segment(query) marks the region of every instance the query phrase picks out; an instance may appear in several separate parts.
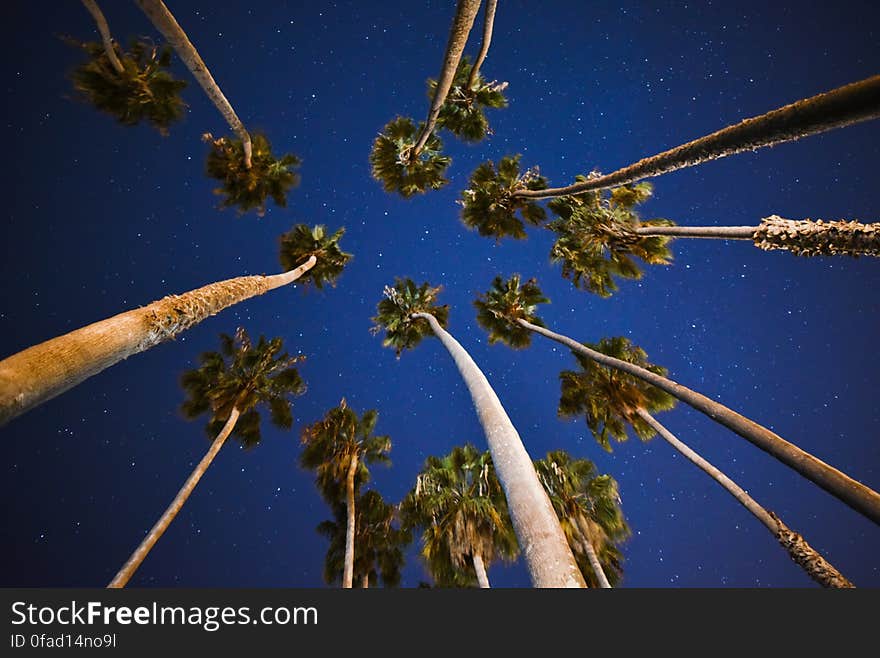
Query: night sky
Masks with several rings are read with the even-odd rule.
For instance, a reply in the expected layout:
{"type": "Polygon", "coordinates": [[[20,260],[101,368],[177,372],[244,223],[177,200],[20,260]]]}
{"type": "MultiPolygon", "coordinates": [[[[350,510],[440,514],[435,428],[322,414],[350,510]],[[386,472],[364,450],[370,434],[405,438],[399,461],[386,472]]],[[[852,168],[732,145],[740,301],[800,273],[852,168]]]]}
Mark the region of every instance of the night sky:
{"type": "MultiPolygon", "coordinates": [[[[633,537],[624,545],[626,587],[814,587],[761,524],[724,491],[661,440],[630,440],[606,454],[582,422],[557,419],[558,372],[576,364],[567,350],[538,336],[525,352],[488,344],[471,302],[498,275],[536,276],[552,302],[541,314],[549,327],[583,341],[625,334],[678,381],[725,403],[873,488],[880,487],[878,351],[880,264],[876,259],[800,258],[738,242],[678,240],[672,266],[647,268],[642,281],[624,282],[611,300],[576,290],[547,259],[553,235],[536,228],[525,241],[496,243],[464,228],[455,201],[477,163],[517,152],[559,186],[594,168],[607,172],[743,119],[879,72],[880,4],[869,2],[500,2],[485,76],[509,81],[507,110],[489,110],[494,136],[471,147],[441,133],[452,162],[448,187],[408,200],[386,194],[370,176],[367,154],[378,130],[398,113],[422,120],[428,111],[425,78],[438,76],[455,2],[259,3],[168,2],[248,129],[266,131],[277,153],[290,151],[302,158],[302,185],[262,218],[218,210],[213,181],[205,177],[202,132],[229,133],[221,117],[178,59],[173,71],[186,81],[187,117],[164,138],[147,125],[127,129],[74,98],[68,75],[82,55],[57,39],[60,34],[94,40],[94,23],[80,2],[15,2],[3,20],[6,188],[0,339],[2,356],[133,307],[236,275],[278,272],[278,236],[298,222],[348,228],[341,246],[356,256],[334,290],[279,289],[229,309],[168,343],[124,361],[0,429],[4,444],[0,586],[105,586],[162,512],[209,446],[202,421],[186,422],[180,413],[179,375],[235,327],[285,339],[287,350],[308,356],[300,370],[309,390],[294,402],[295,428],[286,432],[264,425],[263,444],[249,452],[229,442],[131,582],[132,586],[319,587],[326,542],[314,528],[332,514],[298,461],[300,431],[345,397],[355,410],[379,409],[378,433],[391,435],[393,466],[373,468],[373,485],[390,501],[400,501],[426,458],[467,442],[486,445],[467,391],[440,341],[430,339],[399,359],[368,331],[383,287],[402,275],[445,287],[440,301],[451,305],[449,328],[489,377],[533,459],[559,448],[590,459],[618,480],[633,537]]],[[[764,215],[878,221],[878,122],[871,122],[662,176],[641,214],[687,225],[756,225],[764,215]]],[[[738,436],[681,404],[658,419],[801,534],[857,585],[880,587],[880,528],[738,436]]],[[[115,38],[159,34],[131,2],[101,3],[115,38]]],[[[527,587],[530,583],[523,562],[488,569],[495,586],[527,587]]],[[[412,545],[402,586],[429,581],[412,545]]],[[[481,15],[465,53],[477,53],[481,15]]]]}

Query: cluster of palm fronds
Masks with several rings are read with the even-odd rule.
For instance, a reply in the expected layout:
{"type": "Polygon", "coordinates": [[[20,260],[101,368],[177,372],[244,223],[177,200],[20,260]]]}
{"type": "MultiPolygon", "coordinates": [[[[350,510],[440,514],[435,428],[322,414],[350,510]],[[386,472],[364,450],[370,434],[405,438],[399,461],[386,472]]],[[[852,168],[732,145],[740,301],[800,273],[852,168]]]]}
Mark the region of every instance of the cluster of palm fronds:
{"type": "Polygon", "coordinates": [[[443,175],[452,159],[442,154],[442,141],[433,133],[428,139],[424,147],[416,153],[415,147],[416,141],[423,128],[423,124],[419,124],[418,131],[412,119],[405,117],[397,117],[386,125],[383,130],[375,139],[370,155],[370,162],[374,178],[381,182],[385,191],[399,193],[402,197],[407,198],[430,189],[438,189],[449,182],[443,175]]]}

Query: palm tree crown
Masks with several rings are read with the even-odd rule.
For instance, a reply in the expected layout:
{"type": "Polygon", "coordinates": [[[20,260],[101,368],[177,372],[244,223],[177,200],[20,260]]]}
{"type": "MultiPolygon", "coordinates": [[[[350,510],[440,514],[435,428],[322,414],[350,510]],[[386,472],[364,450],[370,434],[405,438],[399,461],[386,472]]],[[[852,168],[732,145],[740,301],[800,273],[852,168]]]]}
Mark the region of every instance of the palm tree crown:
{"type": "Polygon", "coordinates": [[[407,199],[418,193],[422,193],[443,187],[449,182],[443,175],[451,162],[451,158],[442,154],[442,142],[434,133],[430,135],[425,145],[417,154],[413,156],[416,139],[421,132],[423,124],[417,128],[413,120],[407,117],[397,117],[388,123],[374,141],[369,159],[373,178],[382,183],[385,192],[395,192],[407,199]]]}
{"type": "MultiPolygon", "coordinates": [[[[505,108],[508,103],[503,93],[507,83],[487,82],[479,72],[471,85],[468,84],[472,67],[468,57],[462,57],[456,70],[452,86],[439,113],[437,125],[448,130],[465,142],[475,143],[484,139],[491,131],[482,108],[505,108]]],[[[437,80],[428,79],[428,97],[433,98],[436,92],[437,80]]]]}
{"type": "Polygon", "coordinates": [[[307,284],[312,284],[319,289],[328,284],[333,286],[345,267],[352,258],[352,254],[342,251],[339,246],[339,242],[345,232],[345,227],[340,228],[330,235],[324,225],[317,225],[311,228],[304,224],[298,224],[280,237],[280,259],[282,268],[287,272],[304,263],[310,256],[315,256],[317,260],[314,266],[303,274],[299,280],[307,284]]]}
{"type": "Polygon", "coordinates": [[[385,330],[383,346],[395,348],[398,358],[404,349],[414,349],[425,337],[433,334],[429,325],[424,319],[411,317],[415,313],[428,313],[434,316],[444,329],[448,322],[449,305],[439,305],[434,302],[442,289],[441,287],[432,287],[426,282],[418,286],[409,278],[396,278],[394,286],[385,286],[383,299],[377,304],[377,315],[372,318],[375,324],[371,330],[374,334],[385,330]]]}
{"type": "Polygon", "coordinates": [[[542,293],[534,277],[522,284],[520,274],[515,274],[505,282],[500,276],[496,276],[490,289],[486,293],[480,294],[473,304],[477,309],[477,323],[488,332],[490,344],[503,342],[514,349],[526,348],[531,344],[532,332],[518,324],[516,320],[520,318],[538,326],[545,326],[543,322],[537,315],[537,305],[550,302],[542,293]]]}

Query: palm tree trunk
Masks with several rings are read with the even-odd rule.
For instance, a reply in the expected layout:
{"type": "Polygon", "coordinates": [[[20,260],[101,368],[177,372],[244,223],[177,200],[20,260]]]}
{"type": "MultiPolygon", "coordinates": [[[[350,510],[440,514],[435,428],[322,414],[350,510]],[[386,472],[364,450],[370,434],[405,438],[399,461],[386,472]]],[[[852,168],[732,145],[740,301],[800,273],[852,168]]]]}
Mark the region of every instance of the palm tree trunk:
{"type": "Polygon", "coordinates": [[[242,141],[246,168],[252,168],[252,146],[250,136],[225,96],[215,81],[204,62],[189,39],[172,14],[161,0],[136,0],[136,3],[151,21],[156,28],[168,41],[183,61],[227,122],[232,130],[242,141]]]}
{"type": "Polygon", "coordinates": [[[473,554],[472,559],[478,583],[480,588],[490,588],[488,577],[484,562],[482,558],[479,554],[473,554]]]}
{"type": "Polygon", "coordinates": [[[591,535],[588,528],[581,518],[577,518],[577,524],[582,536],[582,545],[601,588],[612,588],[609,582],[593,545],[591,535]]]}
{"type": "Polygon", "coordinates": [[[467,84],[467,89],[472,89],[476,81],[480,68],[486,57],[491,43],[495,16],[497,5],[497,0],[487,0],[485,11],[484,26],[481,49],[472,67],[467,84]]]}
{"type": "Polygon", "coordinates": [[[355,477],[358,465],[358,456],[356,452],[352,457],[348,468],[346,483],[346,506],[347,514],[346,545],[344,559],[344,567],[342,588],[353,588],[353,582],[354,539],[355,531],[355,477]]]}
{"type": "Polygon", "coordinates": [[[880,494],[785,440],[768,429],[713,400],[678,383],[635,365],[606,355],[591,349],[568,337],[530,323],[523,319],[516,319],[520,325],[532,331],[564,345],[576,352],[605,366],[619,370],[641,379],[670,394],[725,426],[776,458],[876,523],[880,524],[880,494]]]}
{"type": "Polygon", "coordinates": [[[753,226],[695,227],[689,226],[641,226],[635,229],[635,233],[642,236],[668,236],[676,238],[695,238],[718,239],[751,240],[759,227],[753,226]]]}
{"type": "Polygon", "coordinates": [[[362,588],[364,589],[368,589],[369,587],[369,574],[364,574],[362,577],[362,588]]]}
{"type": "Polygon", "coordinates": [[[227,421],[206,454],[199,463],[164,513],[113,579],[107,588],[123,588],[128,582],[158,540],[162,536],[181,509],[234,428],[240,414],[239,409],[234,406],[227,421]]]}
{"type": "Polygon", "coordinates": [[[147,350],[232,305],[294,281],[314,265],[316,259],[313,255],[306,263],[286,273],[269,276],[243,276],[215,283],[178,295],[170,295],[149,305],[122,313],[28,348],[0,361],[0,425],[71,388],[108,367],[134,354],[147,350]]]}
{"type": "Polygon", "coordinates": [[[485,376],[463,347],[441,327],[432,314],[415,312],[412,317],[426,320],[435,334],[452,357],[469,391],[487,440],[492,459],[505,494],[514,528],[534,586],[542,588],[563,587],[585,587],[584,581],[552,505],[534,470],[534,466],[515,428],[485,376]]]}
{"type": "Polygon", "coordinates": [[[750,151],[880,117],[880,74],[785,106],[762,115],[748,119],[677,147],[639,161],[609,174],[564,187],[539,190],[518,190],[512,196],[531,198],[550,198],[615,187],[745,151],[750,151]]]}
{"type": "Polygon", "coordinates": [[[706,473],[731,494],[750,512],[765,525],[787,551],[792,559],[807,572],[809,576],[824,587],[841,588],[851,588],[855,586],[829,563],[798,534],[788,528],[776,515],[769,512],[759,504],[745,491],[718,469],[681,441],[644,409],[640,409],[636,412],[650,427],[690,461],[706,473]]]}
{"type": "Polygon", "coordinates": [[[83,4],[95,20],[99,32],[101,37],[105,52],[112,66],[117,73],[122,73],[124,69],[115,51],[108,24],[100,8],[94,0],[82,0],[83,4]]]}
{"type": "Polygon", "coordinates": [[[410,157],[414,158],[421,152],[434,129],[441,109],[450,89],[466,43],[480,5],[480,0],[458,0],[456,12],[450,32],[445,54],[443,68],[440,75],[426,122],[421,133],[412,150],[410,157]]]}

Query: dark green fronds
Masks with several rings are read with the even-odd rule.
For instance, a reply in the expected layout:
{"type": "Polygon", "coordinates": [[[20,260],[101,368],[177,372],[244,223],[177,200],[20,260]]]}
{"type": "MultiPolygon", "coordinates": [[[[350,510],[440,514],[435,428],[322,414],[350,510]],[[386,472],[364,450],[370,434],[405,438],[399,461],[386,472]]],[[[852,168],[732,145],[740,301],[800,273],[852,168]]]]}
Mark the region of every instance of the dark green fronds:
{"type": "Polygon", "coordinates": [[[320,290],[326,283],[334,287],[337,279],[353,256],[341,250],[338,243],[346,231],[344,227],[329,235],[324,225],[317,225],[312,228],[304,224],[298,224],[280,237],[280,261],[284,271],[292,270],[303,263],[311,256],[315,256],[317,260],[314,266],[302,275],[298,280],[306,284],[311,283],[320,290]]]}
{"type": "Polygon", "coordinates": [[[525,224],[537,226],[546,220],[546,211],[537,201],[512,195],[519,190],[538,190],[547,188],[547,180],[538,174],[538,168],[532,168],[519,175],[521,155],[503,157],[499,162],[497,171],[493,162],[488,161],[478,166],[471,176],[468,190],[464,190],[458,203],[462,206],[462,220],[465,225],[486,237],[522,239],[526,237],[525,224]]]}
{"type": "Polygon", "coordinates": [[[426,282],[418,286],[409,278],[396,278],[394,286],[386,286],[383,292],[384,298],[377,304],[377,315],[371,319],[375,324],[370,330],[375,334],[385,331],[383,347],[394,347],[398,358],[404,349],[413,349],[427,336],[432,335],[432,331],[426,319],[411,317],[415,313],[428,313],[434,316],[442,327],[446,327],[448,320],[448,306],[435,304],[442,287],[432,287],[426,282]]]}
{"type": "MultiPolygon", "coordinates": [[[[508,83],[487,82],[479,72],[472,86],[467,86],[472,66],[467,56],[461,58],[451,88],[438,117],[437,126],[447,129],[465,142],[474,143],[481,141],[492,132],[483,110],[487,108],[505,108],[508,103],[503,93],[508,83]]],[[[428,79],[428,97],[433,99],[436,88],[436,80],[428,79]]]]}
{"type": "Polygon", "coordinates": [[[221,186],[214,190],[215,194],[224,197],[220,204],[220,208],[236,207],[240,215],[254,209],[261,218],[265,214],[267,201],[270,197],[279,207],[286,207],[287,193],[299,184],[300,176],[291,169],[300,165],[300,159],[291,154],[286,154],[279,159],[273,155],[269,141],[264,135],[257,133],[251,134],[252,150],[252,167],[246,168],[244,157],[244,148],[241,140],[233,137],[214,138],[207,132],[202,139],[212,145],[208,155],[206,166],[208,176],[221,182],[221,186]]]}
{"type": "Polygon", "coordinates": [[[429,137],[423,149],[414,156],[413,148],[422,128],[422,124],[417,128],[412,119],[405,117],[397,117],[386,125],[374,141],[369,160],[373,178],[380,182],[386,192],[395,192],[406,198],[443,187],[449,181],[443,176],[452,159],[442,154],[442,142],[434,133],[429,137]]]}
{"type": "Polygon", "coordinates": [[[520,274],[515,274],[505,282],[499,275],[494,279],[491,287],[485,294],[480,294],[474,304],[477,310],[477,323],[489,333],[489,343],[493,344],[500,341],[515,349],[527,348],[531,343],[532,332],[517,323],[516,319],[523,319],[538,326],[545,326],[537,314],[537,305],[550,302],[543,294],[534,278],[521,284],[520,274]]]}

